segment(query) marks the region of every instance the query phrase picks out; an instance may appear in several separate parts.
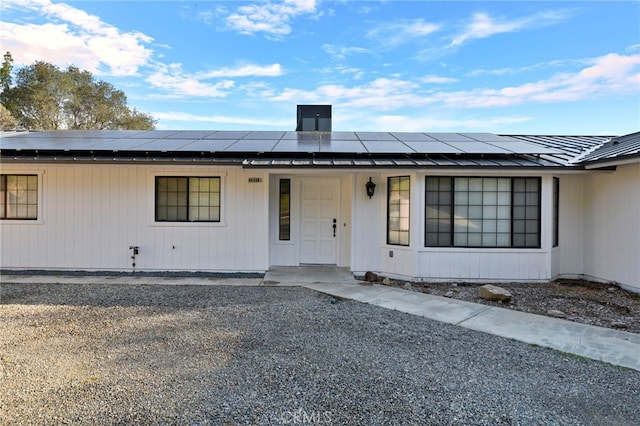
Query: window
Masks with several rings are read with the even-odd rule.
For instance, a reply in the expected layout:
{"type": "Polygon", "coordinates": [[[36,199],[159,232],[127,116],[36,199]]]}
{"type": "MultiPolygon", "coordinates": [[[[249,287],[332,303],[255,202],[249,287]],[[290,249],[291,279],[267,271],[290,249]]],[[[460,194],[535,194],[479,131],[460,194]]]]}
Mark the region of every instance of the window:
{"type": "Polygon", "coordinates": [[[409,246],[409,229],[410,191],[410,176],[403,176],[401,177],[388,177],[387,223],[387,244],[409,246]]]}
{"type": "Polygon", "coordinates": [[[290,240],[290,222],[291,224],[290,209],[291,179],[280,179],[279,184],[279,240],[288,241],[290,240]]]}
{"type": "Polygon", "coordinates": [[[452,177],[426,177],[425,220],[425,245],[437,247],[522,247],[535,248],[540,247],[540,178],[452,177]]]}
{"type": "Polygon", "coordinates": [[[29,220],[37,220],[38,212],[38,175],[20,175],[2,174],[0,177],[0,219],[29,220]]]}
{"type": "Polygon", "coordinates": [[[156,177],[156,211],[155,216],[157,222],[220,222],[220,210],[221,190],[220,177],[156,177]]]}
{"type": "Polygon", "coordinates": [[[553,247],[557,247],[559,244],[559,178],[554,177],[553,180],[553,247]]]}
{"type": "Polygon", "coordinates": [[[451,219],[453,208],[452,187],[453,183],[453,179],[448,177],[429,177],[427,180],[426,205],[425,209],[426,227],[426,246],[452,246],[452,228],[453,224],[451,219]]]}

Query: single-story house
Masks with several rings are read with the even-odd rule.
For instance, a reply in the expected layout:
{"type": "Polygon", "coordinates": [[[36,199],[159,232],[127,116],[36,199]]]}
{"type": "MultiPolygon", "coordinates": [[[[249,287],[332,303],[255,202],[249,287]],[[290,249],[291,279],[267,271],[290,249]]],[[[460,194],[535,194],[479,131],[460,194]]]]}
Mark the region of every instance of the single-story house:
{"type": "Polygon", "coordinates": [[[370,271],[401,279],[430,281],[517,282],[544,282],[559,278],[580,278],[613,283],[640,293],[640,132],[618,137],[592,136],[501,135],[482,133],[331,132],[331,110],[300,106],[296,131],[83,131],[3,132],[0,147],[1,172],[0,205],[1,270],[263,272],[276,265],[326,264],[349,268],[355,275],[370,271]]]}

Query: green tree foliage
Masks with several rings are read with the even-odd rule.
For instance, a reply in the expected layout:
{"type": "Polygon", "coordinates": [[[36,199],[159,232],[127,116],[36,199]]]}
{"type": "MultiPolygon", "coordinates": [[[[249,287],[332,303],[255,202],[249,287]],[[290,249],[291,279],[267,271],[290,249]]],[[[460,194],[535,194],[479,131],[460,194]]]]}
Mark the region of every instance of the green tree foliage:
{"type": "Polygon", "coordinates": [[[0,130],[9,130],[17,128],[17,122],[13,116],[10,113],[4,106],[5,105],[0,104],[0,130]]]}
{"type": "Polygon", "coordinates": [[[13,57],[9,51],[4,54],[2,65],[0,69],[0,102],[2,105],[2,130],[12,128],[17,126],[17,122],[5,105],[10,105],[10,101],[7,99],[12,82],[13,57]]]}
{"type": "Polygon", "coordinates": [[[60,129],[83,130],[123,129],[150,130],[155,128],[155,120],[149,115],[128,107],[126,94],[105,81],[96,81],[91,73],[70,65],[66,70],[60,70],[57,66],[38,60],[32,65],[21,68],[16,74],[15,85],[3,90],[2,103],[16,119],[19,126],[33,130],[56,130],[60,129]]]}
{"type": "Polygon", "coordinates": [[[10,52],[7,52],[4,54],[2,66],[0,69],[0,85],[3,93],[9,89],[12,82],[12,78],[11,74],[13,66],[12,67],[13,60],[12,56],[10,52]]]}

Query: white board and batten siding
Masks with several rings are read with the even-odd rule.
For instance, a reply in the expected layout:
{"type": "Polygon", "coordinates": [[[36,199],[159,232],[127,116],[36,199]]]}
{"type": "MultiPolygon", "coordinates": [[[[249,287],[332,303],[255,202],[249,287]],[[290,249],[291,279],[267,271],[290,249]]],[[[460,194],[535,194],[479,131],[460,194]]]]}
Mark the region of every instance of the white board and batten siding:
{"type": "MultiPolygon", "coordinates": [[[[337,210],[319,220],[329,233],[334,213],[337,223],[335,250],[330,259],[318,260],[348,267],[357,275],[372,271],[393,277],[430,281],[546,281],[559,277],[582,277],[609,282],[614,281],[627,289],[640,290],[640,190],[640,163],[619,165],[615,171],[593,171],[555,174],[560,178],[559,247],[553,247],[552,210],[553,173],[542,174],[542,218],[541,249],[433,248],[424,246],[424,200],[426,171],[363,171],[345,170],[340,172],[242,169],[238,167],[221,167],[150,165],[3,164],[2,174],[38,174],[38,219],[34,221],[2,220],[0,231],[0,267],[4,269],[38,269],[131,271],[131,246],[140,246],[135,270],[158,271],[180,271],[261,272],[273,265],[297,266],[306,259],[301,257],[303,181],[313,185],[327,181],[338,193],[332,195],[337,210]],[[212,223],[155,222],[155,180],[156,176],[219,176],[221,180],[221,221],[212,223]],[[410,246],[388,245],[386,239],[387,176],[411,175],[410,246]],[[278,241],[278,182],[280,178],[291,178],[291,237],[289,241],[278,241]],[[364,191],[369,177],[377,184],[375,195],[370,199],[364,191]]],[[[451,169],[448,175],[459,176],[460,172],[451,169]]],[[[496,175],[488,171],[479,175],[496,175]]]]}
{"type": "Polygon", "coordinates": [[[42,269],[130,271],[132,267],[130,246],[139,246],[139,254],[136,259],[136,270],[157,271],[185,270],[202,271],[265,271],[268,267],[267,251],[268,247],[268,180],[265,173],[228,167],[201,167],[134,165],[86,165],[41,164],[37,165],[3,165],[3,173],[28,174],[37,173],[39,177],[38,221],[2,221],[1,255],[1,267],[5,269],[42,269]],[[186,222],[155,222],[155,176],[219,176],[221,180],[221,222],[194,223],[186,222]]]}
{"type": "Polygon", "coordinates": [[[491,282],[524,281],[530,282],[537,281],[548,281],[550,277],[550,272],[547,266],[547,252],[542,250],[496,249],[442,249],[438,250],[421,250],[418,256],[418,275],[433,281],[476,281],[491,282]]]}
{"type": "MultiPolygon", "coordinates": [[[[354,204],[355,217],[352,253],[353,263],[352,268],[356,274],[362,274],[368,270],[395,278],[422,281],[481,281],[492,282],[519,281],[524,282],[547,281],[553,278],[551,268],[552,262],[552,188],[553,182],[551,174],[542,176],[541,210],[542,214],[541,248],[534,249],[500,248],[474,248],[424,247],[424,209],[425,173],[400,173],[394,174],[362,174],[357,177],[354,204]],[[410,246],[386,245],[386,192],[387,176],[409,175],[411,180],[410,246]],[[371,200],[360,193],[370,175],[376,184],[376,193],[371,200]],[[372,229],[378,229],[383,232],[371,232],[372,229]]],[[[474,175],[495,176],[495,172],[474,175]]]]}
{"type": "Polygon", "coordinates": [[[627,289],[640,293],[640,162],[629,164],[619,165],[613,173],[596,173],[585,176],[584,192],[585,196],[584,219],[584,266],[583,273],[587,278],[604,281],[612,281],[627,289]]]}

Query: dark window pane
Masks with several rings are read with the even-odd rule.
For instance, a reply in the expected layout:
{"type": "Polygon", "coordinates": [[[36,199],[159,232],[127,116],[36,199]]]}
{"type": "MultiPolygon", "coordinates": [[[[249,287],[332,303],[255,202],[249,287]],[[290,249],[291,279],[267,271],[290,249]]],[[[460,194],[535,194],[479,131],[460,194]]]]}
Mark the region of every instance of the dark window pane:
{"type": "Polygon", "coordinates": [[[180,222],[184,221],[199,222],[220,222],[220,177],[156,177],[156,221],[173,221],[180,222]]]}
{"type": "Polygon", "coordinates": [[[540,178],[456,177],[426,177],[425,216],[425,245],[434,246],[489,247],[540,247],[540,178]]]}
{"type": "Polygon", "coordinates": [[[291,222],[290,211],[291,179],[280,179],[279,192],[279,240],[283,240],[287,241],[290,240],[290,226],[291,222]]]}
{"type": "Polygon", "coordinates": [[[426,177],[425,217],[426,221],[425,234],[425,246],[450,246],[452,223],[453,219],[452,214],[453,192],[453,179],[448,177],[426,177]]]}
{"type": "Polygon", "coordinates": [[[521,191],[513,194],[513,245],[519,247],[539,247],[540,241],[540,178],[514,178],[514,190],[516,187],[521,191]]]}

